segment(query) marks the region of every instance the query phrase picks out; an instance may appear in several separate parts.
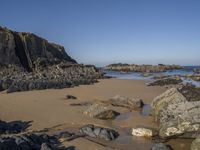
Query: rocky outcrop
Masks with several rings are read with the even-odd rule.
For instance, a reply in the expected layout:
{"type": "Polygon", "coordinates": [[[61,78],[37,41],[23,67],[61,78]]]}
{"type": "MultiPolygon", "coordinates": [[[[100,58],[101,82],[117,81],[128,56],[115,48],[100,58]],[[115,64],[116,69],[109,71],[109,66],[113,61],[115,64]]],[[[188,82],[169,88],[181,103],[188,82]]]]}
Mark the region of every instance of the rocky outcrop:
{"type": "Polygon", "coordinates": [[[72,63],[76,63],[76,61],[71,58],[65,51],[64,47],[53,43],[50,43],[46,40],[35,35],[36,34],[21,32],[16,32],[9,30],[10,29],[0,27],[0,64],[5,66],[12,65],[16,65],[21,66],[27,70],[28,71],[36,70],[40,67],[43,67],[42,63],[46,62],[55,64],[55,62],[66,61],[72,63]]]}
{"type": "Polygon", "coordinates": [[[160,128],[159,133],[160,137],[165,138],[180,136],[188,138],[194,138],[199,135],[195,133],[200,132],[200,119],[199,115],[200,107],[200,102],[199,95],[197,94],[200,90],[200,89],[189,85],[184,85],[184,86],[177,88],[173,88],[168,90],[164,93],[154,99],[151,105],[153,110],[153,114],[156,122],[158,122],[160,128]]]}
{"type": "Polygon", "coordinates": [[[180,78],[175,78],[169,77],[171,78],[165,78],[156,80],[146,84],[149,86],[161,86],[170,85],[174,85],[178,84],[182,82],[182,79],[180,78]]]}
{"type": "Polygon", "coordinates": [[[163,72],[169,70],[182,69],[182,67],[177,65],[165,65],[161,64],[157,65],[144,65],[128,64],[123,64],[119,63],[117,64],[111,64],[105,67],[103,67],[105,68],[103,69],[116,71],[129,72],[131,71],[136,72],[151,73],[156,72],[163,72]]]}
{"type": "Polygon", "coordinates": [[[0,91],[4,90],[8,90],[8,92],[24,91],[31,90],[35,90],[53,88],[62,88],[74,86],[82,84],[90,84],[98,81],[96,79],[102,78],[103,74],[94,66],[90,65],[83,65],[77,64],[75,60],[70,57],[65,51],[64,47],[53,43],[49,43],[48,41],[33,34],[32,33],[16,32],[0,27],[0,91]]]}

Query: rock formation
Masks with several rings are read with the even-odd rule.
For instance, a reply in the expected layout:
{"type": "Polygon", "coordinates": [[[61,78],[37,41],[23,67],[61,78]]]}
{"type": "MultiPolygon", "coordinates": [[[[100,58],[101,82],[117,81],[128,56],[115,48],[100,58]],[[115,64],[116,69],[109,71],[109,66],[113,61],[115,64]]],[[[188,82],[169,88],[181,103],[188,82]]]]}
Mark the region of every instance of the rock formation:
{"type": "Polygon", "coordinates": [[[163,72],[169,70],[182,69],[182,67],[177,65],[165,65],[161,64],[157,65],[144,65],[128,64],[123,64],[120,63],[116,64],[111,64],[103,68],[106,70],[120,71],[125,72],[131,72],[129,71],[138,72],[148,73],[159,72],[163,72]]]}
{"type": "Polygon", "coordinates": [[[168,90],[164,93],[154,99],[151,105],[153,110],[153,114],[156,122],[158,122],[160,127],[159,132],[160,137],[165,138],[170,138],[175,136],[175,137],[179,136],[187,138],[194,138],[199,135],[197,134],[200,130],[200,119],[199,115],[200,107],[200,94],[199,96],[200,89],[190,85],[185,85],[178,88],[173,88],[168,90]]]}
{"type": "Polygon", "coordinates": [[[9,89],[8,92],[23,91],[37,89],[57,88],[61,88],[75,86],[81,84],[88,84],[96,82],[96,79],[102,78],[103,74],[99,72],[95,66],[89,65],[85,66],[79,64],[66,53],[64,47],[53,43],[50,43],[46,40],[35,35],[36,34],[21,32],[17,32],[9,30],[10,29],[0,27],[0,91],[9,89]]]}

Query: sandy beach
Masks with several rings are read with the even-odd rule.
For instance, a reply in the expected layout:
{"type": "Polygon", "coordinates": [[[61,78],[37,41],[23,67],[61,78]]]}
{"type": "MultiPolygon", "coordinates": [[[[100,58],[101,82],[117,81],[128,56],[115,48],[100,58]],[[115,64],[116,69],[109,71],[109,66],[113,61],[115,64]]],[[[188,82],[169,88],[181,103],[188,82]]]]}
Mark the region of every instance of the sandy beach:
{"type": "MultiPolygon", "coordinates": [[[[143,100],[146,104],[150,104],[154,98],[165,91],[167,87],[150,87],[146,86],[145,81],[139,80],[131,80],[109,79],[104,79],[93,85],[83,85],[78,87],[61,89],[53,89],[12,93],[8,94],[5,92],[0,92],[0,119],[6,121],[14,121],[18,120],[25,121],[31,121],[31,125],[26,131],[36,131],[48,128],[50,132],[56,132],[61,130],[76,131],[80,127],[87,124],[93,124],[104,127],[113,128],[119,131],[120,136],[117,140],[110,142],[100,141],[103,145],[95,143],[83,138],[79,138],[70,142],[63,142],[63,145],[68,146],[75,146],[75,149],[79,150],[90,149],[137,149],[146,150],[150,149],[152,143],[150,139],[132,137],[130,133],[130,128],[143,126],[145,127],[157,129],[157,125],[153,121],[152,117],[143,116],[137,111],[130,112],[125,108],[117,107],[113,107],[113,109],[121,113],[120,117],[112,121],[107,121],[91,118],[83,114],[84,110],[86,110],[88,106],[71,106],[72,103],[77,103],[101,101],[105,101],[116,95],[139,98],[143,100]],[[64,97],[68,94],[78,97],[76,100],[68,100],[64,97]]],[[[176,139],[169,142],[175,149],[188,149],[190,145],[190,140],[184,140],[176,139]]]]}

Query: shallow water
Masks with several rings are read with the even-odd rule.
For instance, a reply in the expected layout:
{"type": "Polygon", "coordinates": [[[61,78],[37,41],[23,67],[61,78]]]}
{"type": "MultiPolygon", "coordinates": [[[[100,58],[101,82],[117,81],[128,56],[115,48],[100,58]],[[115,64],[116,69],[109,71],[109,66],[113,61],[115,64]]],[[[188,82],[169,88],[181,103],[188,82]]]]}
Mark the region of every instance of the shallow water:
{"type": "MultiPolygon", "coordinates": [[[[105,75],[120,79],[124,79],[139,80],[145,80],[151,82],[149,81],[153,81],[153,79],[151,79],[155,76],[164,75],[171,75],[169,76],[179,75],[183,76],[193,74],[193,69],[198,68],[200,67],[192,67],[188,66],[190,67],[185,67],[184,69],[174,70],[170,70],[165,72],[155,73],[150,73],[150,76],[146,77],[143,76],[143,73],[136,72],[132,72],[122,73],[119,71],[105,71],[105,75]]],[[[182,76],[183,83],[190,83],[196,86],[196,87],[200,87],[200,83],[199,81],[191,80],[193,79],[183,78],[182,76]]]]}

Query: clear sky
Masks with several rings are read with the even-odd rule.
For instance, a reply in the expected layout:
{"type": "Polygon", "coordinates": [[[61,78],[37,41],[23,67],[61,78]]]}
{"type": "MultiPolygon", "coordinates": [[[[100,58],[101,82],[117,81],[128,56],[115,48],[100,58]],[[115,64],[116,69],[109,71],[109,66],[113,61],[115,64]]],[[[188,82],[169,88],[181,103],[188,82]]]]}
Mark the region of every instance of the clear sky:
{"type": "Polygon", "coordinates": [[[120,62],[147,64],[154,64],[161,63],[187,65],[200,65],[200,0],[1,0],[0,5],[0,25],[10,28],[17,31],[21,31],[32,32],[53,42],[63,45],[68,53],[80,63],[93,64],[100,66],[111,63],[120,62]]]}

